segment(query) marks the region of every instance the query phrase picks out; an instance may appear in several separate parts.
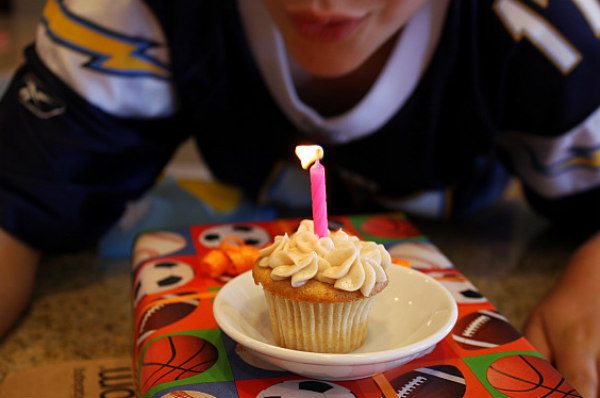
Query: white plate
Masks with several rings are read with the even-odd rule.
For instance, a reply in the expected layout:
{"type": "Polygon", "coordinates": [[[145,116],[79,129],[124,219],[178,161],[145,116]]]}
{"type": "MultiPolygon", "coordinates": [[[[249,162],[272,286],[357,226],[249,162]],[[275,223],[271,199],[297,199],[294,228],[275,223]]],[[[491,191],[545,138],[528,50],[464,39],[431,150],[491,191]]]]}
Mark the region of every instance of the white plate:
{"type": "Polygon", "coordinates": [[[275,344],[271,330],[268,311],[261,286],[255,285],[250,271],[238,276],[226,284],[216,296],[213,307],[215,319],[222,330],[256,357],[284,369],[306,377],[328,380],[347,380],[368,377],[401,365],[431,352],[437,343],[449,333],[457,320],[457,305],[450,292],[434,279],[420,272],[399,266],[393,266],[388,269],[389,285],[378,295],[371,314],[365,344],[355,351],[345,354],[314,353],[283,348],[275,344]]]}

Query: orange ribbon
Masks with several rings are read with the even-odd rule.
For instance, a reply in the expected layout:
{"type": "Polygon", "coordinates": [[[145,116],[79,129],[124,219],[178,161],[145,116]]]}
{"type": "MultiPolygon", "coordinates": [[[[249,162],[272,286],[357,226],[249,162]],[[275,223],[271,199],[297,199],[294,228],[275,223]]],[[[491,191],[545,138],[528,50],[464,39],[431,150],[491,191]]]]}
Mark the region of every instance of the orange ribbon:
{"type": "Polygon", "coordinates": [[[385,376],[381,373],[378,373],[374,375],[373,374],[372,378],[379,388],[385,398],[397,398],[398,395],[385,376]]]}
{"type": "Polygon", "coordinates": [[[409,261],[403,259],[393,258],[391,259],[392,263],[398,265],[409,268],[411,268],[411,265],[409,261]]]}
{"type": "Polygon", "coordinates": [[[233,236],[228,236],[220,243],[219,247],[208,252],[201,260],[201,265],[207,270],[207,274],[212,278],[216,278],[223,275],[236,276],[252,268],[253,264],[257,261],[259,254],[258,248],[245,244],[239,237],[233,236]]]}

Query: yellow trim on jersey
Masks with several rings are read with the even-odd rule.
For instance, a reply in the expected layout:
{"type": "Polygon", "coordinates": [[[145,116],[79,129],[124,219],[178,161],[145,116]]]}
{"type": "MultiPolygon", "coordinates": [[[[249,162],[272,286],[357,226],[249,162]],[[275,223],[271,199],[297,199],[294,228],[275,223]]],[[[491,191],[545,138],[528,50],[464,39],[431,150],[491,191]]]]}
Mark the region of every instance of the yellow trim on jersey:
{"type": "Polygon", "coordinates": [[[144,75],[169,78],[169,70],[158,61],[143,52],[156,44],[150,40],[127,36],[104,28],[82,18],[69,14],[65,7],[56,0],[49,0],[43,11],[43,19],[46,24],[48,35],[55,41],[76,51],[90,56],[90,62],[86,65],[90,68],[110,73],[126,75],[144,75]]]}
{"type": "Polygon", "coordinates": [[[547,8],[548,6],[548,1],[550,0],[531,0],[535,3],[540,7],[543,8],[547,8]]]}
{"type": "Polygon", "coordinates": [[[581,166],[594,167],[600,167],[600,148],[587,156],[577,156],[564,162],[560,167],[562,169],[577,165],[581,166]]]}

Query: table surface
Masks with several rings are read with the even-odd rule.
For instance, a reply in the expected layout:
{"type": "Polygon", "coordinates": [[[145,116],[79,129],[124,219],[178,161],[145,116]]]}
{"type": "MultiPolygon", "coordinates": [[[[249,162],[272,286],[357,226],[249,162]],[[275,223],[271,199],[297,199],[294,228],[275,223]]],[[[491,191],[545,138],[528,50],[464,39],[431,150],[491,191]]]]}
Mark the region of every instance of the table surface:
{"type": "MultiPolygon", "coordinates": [[[[130,268],[127,260],[99,259],[93,250],[79,253],[53,257],[45,260],[38,275],[36,289],[30,307],[10,334],[0,341],[0,381],[9,373],[37,366],[77,359],[123,357],[131,354],[132,319],[130,297],[130,268]]],[[[435,222],[412,217],[411,221],[447,256],[519,330],[529,311],[554,282],[578,242],[568,234],[552,229],[541,217],[531,212],[520,200],[505,200],[467,221],[455,222],[435,222]]]]}

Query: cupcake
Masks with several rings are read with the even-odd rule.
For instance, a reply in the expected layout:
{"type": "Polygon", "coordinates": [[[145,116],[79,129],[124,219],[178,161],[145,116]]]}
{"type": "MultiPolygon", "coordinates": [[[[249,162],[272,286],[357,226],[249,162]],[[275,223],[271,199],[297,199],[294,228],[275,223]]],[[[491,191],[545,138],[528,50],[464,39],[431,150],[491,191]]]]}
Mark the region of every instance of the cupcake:
{"type": "Polygon", "coordinates": [[[385,270],[391,265],[391,257],[382,245],[371,242],[365,242],[340,230],[331,232],[329,236],[319,238],[313,231],[313,221],[303,220],[294,234],[277,236],[272,244],[260,251],[259,258],[252,268],[254,283],[262,285],[269,311],[272,330],[276,343],[285,348],[305,351],[335,353],[347,353],[359,348],[366,338],[368,316],[372,308],[376,295],[384,289],[388,282],[385,270]]]}

